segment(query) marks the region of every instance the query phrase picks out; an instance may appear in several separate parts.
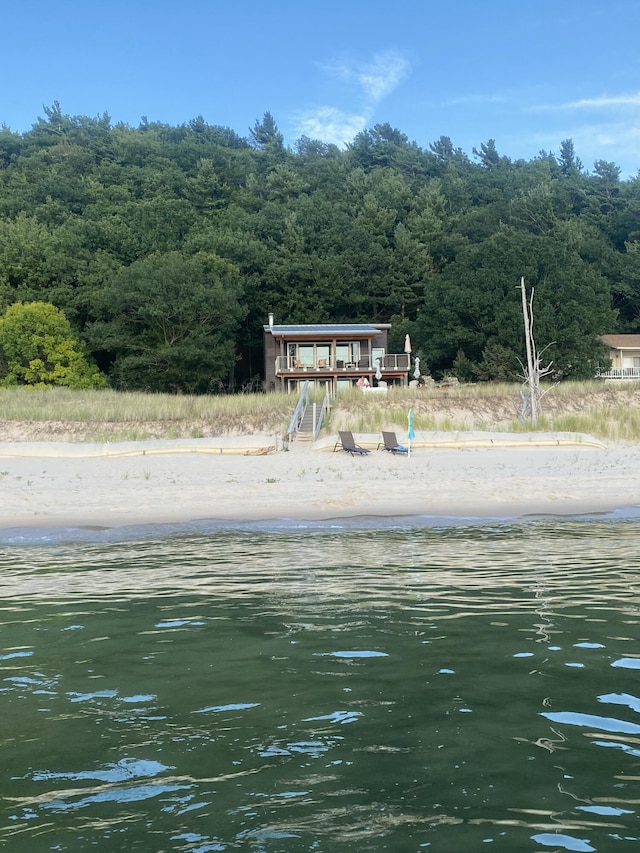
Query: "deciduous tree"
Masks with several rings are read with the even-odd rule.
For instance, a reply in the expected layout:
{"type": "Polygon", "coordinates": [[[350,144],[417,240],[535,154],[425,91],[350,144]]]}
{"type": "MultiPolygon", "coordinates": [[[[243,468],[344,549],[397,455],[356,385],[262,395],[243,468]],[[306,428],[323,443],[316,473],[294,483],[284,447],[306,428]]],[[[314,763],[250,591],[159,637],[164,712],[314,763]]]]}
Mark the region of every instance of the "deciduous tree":
{"type": "Polygon", "coordinates": [[[178,252],[151,255],[122,270],[100,293],[97,308],[99,319],[88,330],[89,339],[95,351],[102,351],[104,359],[111,363],[110,374],[116,387],[157,391],[206,392],[213,383],[228,382],[236,360],[235,333],[243,312],[240,303],[241,287],[237,270],[228,262],[215,255],[202,252],[188,258],[178,252]]]}
{"type": "Polygon", "coordinates": [[[90,361],[83,345],[74,334],[65,315],[53,305],[41,302],[23,303],[18,302],[8,307],[0,320],[0,384],[6,387],[17,385],[28,385],[36,387],[63,386],[74,388],[100,388],[106,385],[105,378],[90,361]]]}

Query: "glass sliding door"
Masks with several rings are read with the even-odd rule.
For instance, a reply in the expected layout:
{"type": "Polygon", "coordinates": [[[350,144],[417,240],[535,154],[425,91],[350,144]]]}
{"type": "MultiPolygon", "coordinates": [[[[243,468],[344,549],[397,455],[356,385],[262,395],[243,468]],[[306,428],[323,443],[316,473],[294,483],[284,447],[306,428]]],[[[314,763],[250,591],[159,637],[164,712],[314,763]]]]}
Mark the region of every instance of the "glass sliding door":
{"type": "Polygon", "coordinates": [[[314,346],[310,345],[302,344],[298,346],[298,360],[303,367],[310,367],[314,366],[314,346]]]}
{"type": "Polygon", "coordinates": [[[328,368],[330,365],[330,345],[318,344],[315,349],[316,365],[319,368],[328,368]]]}

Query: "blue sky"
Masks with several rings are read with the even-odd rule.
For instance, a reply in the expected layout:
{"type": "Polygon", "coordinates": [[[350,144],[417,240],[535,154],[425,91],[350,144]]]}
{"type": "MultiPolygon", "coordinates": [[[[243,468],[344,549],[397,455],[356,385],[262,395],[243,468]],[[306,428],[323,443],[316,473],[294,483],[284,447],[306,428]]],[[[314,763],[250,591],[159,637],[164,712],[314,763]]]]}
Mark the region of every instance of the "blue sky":
{"type": "Polygon", "coordinates": [[[570,137],[587,171],[598,158],[618,164],[624,178],[637,176],[640,162],[640,0],[447,0],[293,2],[289,0],[179,0],[115,0],[99,3],[92,0],[0,0],[4,78],[0,96],[0,121],[16,132],[28,131],[47,105],[59,101],[64,114],[94,116],[107,112],[113,120],[137,127],[142,117],[178,126],[201,114],[209,124],[228,126],[242,136],[269,109],[290,147],[303,135],[344,146],[361,130],[387,121],[423,148],[444,135],[469,155],[484,142],[494,138],[499,154],[530,160],[542,149],[558,154],[561,141],[570,137]]]}

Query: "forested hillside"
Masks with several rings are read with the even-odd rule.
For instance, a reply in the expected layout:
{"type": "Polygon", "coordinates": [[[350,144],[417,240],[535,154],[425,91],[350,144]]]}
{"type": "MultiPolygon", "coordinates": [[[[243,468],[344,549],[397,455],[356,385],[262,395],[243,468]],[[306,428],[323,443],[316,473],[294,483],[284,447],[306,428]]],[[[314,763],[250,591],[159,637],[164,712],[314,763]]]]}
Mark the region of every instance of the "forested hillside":
{"type": "Polygon", "coordinates": [[[137,128],[111,123],[109,117],[70,117],[55,103],[24,135],[0,130],[0,316],[14,303],[50,302],[64,313],[92,359],[115,388],[201,393],[258,384],[262,370],[262,326],[273,311],[276,323],[357,321],[392,322],[390,348],[398,352],[408,331],[422,367],[437,378],[447,371],[464,380],[513,379],[525,354],[519,284],[521,276],[534,289],[535,339],[559,378],[590,376],[601,354],[597,335],[616,332],[640,332],[640,177],[621,182],[616,164],[599,161],[584,168],[569,139],[562,142],[558,153],[543,152],[531,161],[514,161],[500,155],[492,139],[468,155],[443,136],[424,150],[387,124],[359,134],[346,150],[304,138],[289,150],[269,112],[244,137],[198,118],[178,127],[144,121],[137,128]]]}

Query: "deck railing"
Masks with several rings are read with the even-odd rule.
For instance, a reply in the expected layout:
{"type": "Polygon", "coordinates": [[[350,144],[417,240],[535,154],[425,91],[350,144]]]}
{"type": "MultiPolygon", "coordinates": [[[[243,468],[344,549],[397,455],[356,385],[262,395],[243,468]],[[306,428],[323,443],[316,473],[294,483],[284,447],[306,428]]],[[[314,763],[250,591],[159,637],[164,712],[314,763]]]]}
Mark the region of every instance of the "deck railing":
{"type": "Polygon", "coordinates": [[[608,370],[598,371],[597,376],[604,379],[615,379],[640,380],[640,367],[627,367],[625,368],[612,368],[608,370]]]}
{"type": "Polygon", "coordinates": [[[294,439],[304,419],[307,408],[310,403],[310,398],[309,383],[307,380],[304,384],[300,392],[299,398],[287,431],[288,439],[290,442],[294,439]]]}
{"type": "MultiPolygon", "coordinates": [[[[357,373],[361,371],[371,372],[376,369],[378,359],[367,356],[363,356],[353,361],[319,359],[315,362],[306,364],[291,356],[277,356],[275,363],[276,376],[283,373],[311,372],[320,374],[324,372],[341,373],[357,373]]],[[[404,352],[399,354],[385,354],[380,361],[380,367],[382,374],[389,372],[408,371],[410,367],[410,356],[404,352]]]]}
{"type": "Polygon", "coordinates": [[[325,419],[327,419],[330,411],[331,403],[329,392],[327,391],[315,419],[314,430],[314,441],[318,439],[321,430],[324,424],[325,419]]]}

